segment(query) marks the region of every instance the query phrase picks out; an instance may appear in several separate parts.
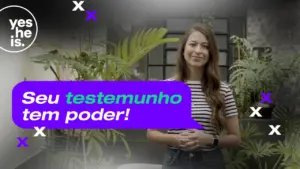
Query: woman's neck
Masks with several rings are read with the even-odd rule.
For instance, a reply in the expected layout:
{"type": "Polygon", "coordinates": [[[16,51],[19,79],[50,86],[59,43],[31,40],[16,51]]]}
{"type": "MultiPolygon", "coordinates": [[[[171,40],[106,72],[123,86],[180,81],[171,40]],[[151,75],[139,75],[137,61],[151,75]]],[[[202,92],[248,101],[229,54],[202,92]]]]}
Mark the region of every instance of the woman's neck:
{"type": "Polygon", "coordinates": [[[189,74],[189,76],[187,80],[194,81],[200,81],[203,77],[203,69],[202,69],[196,68],[198,69],[190,69],[189,74]]]}

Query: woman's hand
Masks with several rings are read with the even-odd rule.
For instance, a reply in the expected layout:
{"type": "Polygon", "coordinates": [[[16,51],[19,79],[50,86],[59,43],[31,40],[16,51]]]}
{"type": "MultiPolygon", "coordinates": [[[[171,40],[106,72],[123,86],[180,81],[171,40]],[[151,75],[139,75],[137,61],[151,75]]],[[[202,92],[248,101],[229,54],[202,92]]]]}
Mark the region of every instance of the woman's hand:
{"type": "Polygon", "coordinates": [[[186,150],[191,150],[196,149],[200,147],[203,147],[211,143],[213,139],[211,135],[207,134],[202,130],[194,129],[190,129],[192,130],[188,130],[183,132],[178,136],[184,141],[180,142],[182,143],[180,147],[186,150]]]}
{"type": "Polygon", "coordinates": [[[175,134],[174,136],[176,144],[175,142],[175,146],[182,148],[186,147],[186,145],[190,140],[188,136],[189,135],[183,134],[175,134]]]}

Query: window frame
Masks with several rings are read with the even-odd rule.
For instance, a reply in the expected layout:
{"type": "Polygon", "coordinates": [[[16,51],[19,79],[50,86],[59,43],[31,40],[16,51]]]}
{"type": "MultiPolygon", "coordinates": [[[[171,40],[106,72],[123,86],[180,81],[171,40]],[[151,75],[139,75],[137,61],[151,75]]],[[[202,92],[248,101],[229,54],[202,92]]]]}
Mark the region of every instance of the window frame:
{"type": "MultiPolygon", "coordinates": [[[[227,33],[221,32],[215,32],[214,35],[217,36],[226,36],[227,42],[227,46],[226,44],[227,49],[219,49],[219,52],[223,52],[227,54],[226,63],[226,65],[219,65],[220,68],[225,68],[229,69],[230,68],[230,64],[233,59],[231,58],[232,56],[231,47],[230,49],[231,44],[230,39],[230,18],[218,17],[213,18],[215,19],[219,19],[226,20],[227,28],[227,33]]],[[[162,73],[163,75],[163,80],[171,77],[166,77],[166,72],[167,67],[173,66],[177,66],[174,64],[168,64],[167,61],[167,52],[170,51],[177,51],[177,47],[167,47],[167,44],[164,44],[163,47],[163,63],[161,64],[149,64],[149,54],[147,57],[147,79],[149,79],[149,67],[162,67],[163,71],[162,73]]],[[[169,35],[183,35],[186,33],[183,31],[168,31],[166,35],[166,37],[169,35]]],[[[225,80],[227,81],[229,80],[230,73],[228,69],[226,78],[225,80]]],[[[170,18],[173,19],[192,19],[190,18],[170,18]]],[[[166,20],[165,22],[165,28],[167,25],[166,20]]],[[[223,77],[222,76],[222,80],[224,80],[223,77]]]]}

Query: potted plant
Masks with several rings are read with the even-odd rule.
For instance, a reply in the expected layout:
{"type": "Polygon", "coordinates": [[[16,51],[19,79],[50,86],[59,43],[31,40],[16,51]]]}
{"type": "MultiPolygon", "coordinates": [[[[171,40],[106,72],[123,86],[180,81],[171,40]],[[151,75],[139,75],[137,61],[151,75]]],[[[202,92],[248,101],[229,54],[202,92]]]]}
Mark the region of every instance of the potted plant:
{"type": "Polygon", "coordinates": [[[262,93],[270,93],[274,91],[278,82],[277,81],[276,77],[282,76],[284,73],[276,60],[271,60],[270,55],[266,53],[261,56],[256,55],[254,52],[253,47],[246,39],[235,36],[231,38],[236,47],[238,56],[237,59],[230,68],[232,72],[230,76],[229,82],[234,91],[236,98],[237,103],[241,117],[249,117],[250,113],[249,109],[251,106],[256,107],[261,107],[263,108],[260,110],[262,117],[259,118],[270,118],[274,104],[267,102],[262,102],[262,93]]]}
{"type": "Polygon", "coordinates": [[[295,141],[299,139],[300,119],[300,115],[295,114],[299,109],[298,105],[300,92],[299,87],[299,83],[297,80],[300,76],[299,65],[300,67],[300,57],[297,55],[280,57],[270,56],[268,53],[261,56],[255,55],[251,44],[245,39],[234,36],[231,38],[236,46],[238,56],[231,69],[233,71],[230,77],[230,85],[234,91],[240,115],[241,123],[241,129],[243,144],[237,149],[224,149],[224,154],[227,164],[228,169],[248,168],[269,169],[275,169],[283,167],[293,169],[299,167],[299,160],[300,154],[299,146],[295,146],[295,141]],[[249,119],[249,115],[253,112],[249,108],[252,106],[254,107],[258,106],[263,107],[260,113],[265,117],[271,114],[273,120],[265,121],[257,121],[249,119]],[[268,125],[275,121],[281,125],[280,131],[282,135],[279,140],[274,140],[280,138],[276,136],[268,136],[270,129],[268,125]],[[272,104],[260,104],[260,92],[272,92],[272,104]],[[262,125],[257,125],[257,122],[261,122],[262,125]],[[255,135],[249,133],[256,133],[255,135]]]}

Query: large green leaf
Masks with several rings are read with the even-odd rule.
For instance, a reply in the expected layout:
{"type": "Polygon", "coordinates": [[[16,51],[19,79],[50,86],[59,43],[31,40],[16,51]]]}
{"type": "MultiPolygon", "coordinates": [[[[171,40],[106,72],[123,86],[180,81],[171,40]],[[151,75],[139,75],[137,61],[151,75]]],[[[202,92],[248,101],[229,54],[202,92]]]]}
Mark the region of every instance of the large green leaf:
{"type": "Polygon", "coordinates": [[[257,136],[262,136],[265,134],[260,131],[259,125],[248,122],[244,125],[240,125],[241,138],[244,140],[248,140],[251,139],[259,137],[257,136]]]}
{"type": "Polygon", "coordinates": [[[283,158],[281,162],[281,166],[285,167],[283,168],[293,169],[297,169],[297,166],[299,169],[300,163],[300,143],[299,145],[300,135],[298,134],[292,134],[290,137],[283,141],[279,141],[279,142],[277,146],[277,150],[278,154],[282,154],[283,156],[283,158]]]}
{"type": "Polygon", "coordinates": [[[228,149],[222,149],[222,151],[226,165],[226,169],[248,169],[249,167],[247,163],[247,160],[250,158],[246,156],[246,154],[240,151],[234,151],[234,149],[230,149],[226,148],[228,149]]]}
{"type": "Polygon", "coordinates": [[[271,156],[276,152],[275,146],[277,145],[275,143],[267,142],[266,142],[262,140],[245,140],[242,144],[243,150],[240,150],[249,156],[254,158],[257,159],[264,157],[271,156]]]}
{"type": "MultiPolygon", "coordinates": [[[[143,29],[137,32],[134,36],[130,38],[128,37],[123,40],[118,42],[118,44],[110,45],[113,49],[112,55],[114,55],[121,58],[128,63],[128,65],[120,69],[124,70],[128,69],[138,62],[144,57],[152,50],[158,46],[167,43],[174,42],[178,42],[180,38],[164,38],[168,30],[164,28],[151,28],[147,30],[143,29]]],[[[120,71],[116,77],[117,79],[121,77],[121,73],[120,71]]]]}

